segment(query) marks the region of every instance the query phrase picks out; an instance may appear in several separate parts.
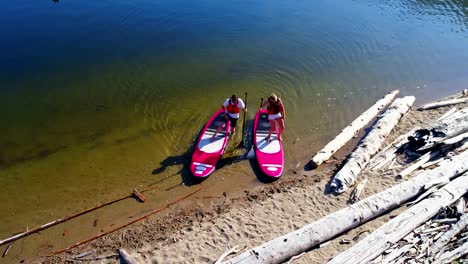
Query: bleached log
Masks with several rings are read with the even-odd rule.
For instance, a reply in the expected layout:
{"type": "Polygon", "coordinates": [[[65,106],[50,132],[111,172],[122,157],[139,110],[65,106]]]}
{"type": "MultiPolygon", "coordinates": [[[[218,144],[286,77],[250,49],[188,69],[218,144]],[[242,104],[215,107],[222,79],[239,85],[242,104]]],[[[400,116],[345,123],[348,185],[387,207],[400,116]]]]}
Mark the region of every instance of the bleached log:
{"type": "Polygon", "coordinates": [[[441,255],[440,256],[434,263],[434,264],[445,263],[452,263],[453,260],[455,260],[468,253],[468,242],[466,243],[465,243],[461,246],[450,252],[446,252],[441,255]]]}
{"type": "Polygon", "coordinates": [[[433,109],[441,107],[446,106],[463,103],[468,102],[468,98],[456,98],[458,99],[454,99],[443,101],[432,103],[426,104],[419,107],[418,110],[426,110],[433,109]]]}
{"type": "Polygon", "coordinates": [[[383,109],[393,101],[399,92],[398,90],[394,90],[378,101],[371,107],[362,114],[357,118],[338,135],[314,156],[310,162],[311,166],[314,168],[318,166],[328,159],[337,151],[342,147],[350,140],[361,130],[377,116],[383,109]]]}
{"type": "Polygon", "coordinates": [[[124,263],[129,264],[138,264],[140,263],[123,249],[119,249],[119,254],[124,262],[124,263]]]}
{"type": "Polygon", "coordinates": [[[336,193],[341,193],[347,190],[351,186],[353,185],[358,175],[365,166],[366,166],[370,159],[370,157],[376,153],[387,136],[395,126],[403,115],[407,112],[415,100],[415,97],[411,96],[396,99],[390,106],[383,116],[374,126],[366,137],[356,148],[350,156],[343,167],[335,175],[330,184],[331,190],[336,193]]]}
{"type": "Polygon", "coordinates": [[[457,213],[457,215],[461,215],[464,214],[466,205],[466,203],[464,199],[460,199],[457,203],[455,207],[455,209],[457,213]]]}
{"type": "Polygon", "coordinates": [[[408,137],[409,143],[414,150],[424,150],[429,149],[443,143],[444,141],[462,134],[468,131],[468,107],[456,112],[448,117],[436,122],[430,127],[426,129],[422,129],[418,130],[412,135],[408,137]]]}
{"type": "Polygon", "coordinates": [[[438,151],[434,151],[436,152],[429,152],[420,157],[416,162],[405,169],[398,174],[399,177],[403,178],[410,174],[414,171],[420,168],[421,166],[429,161],[441,153],[438,151]]]}
{"type": "Polygon", "coordinates": [[[436,159],[436,160],[425,163],[422,165],[421,166],[422,169],[424,169],[431,166],[436,165],[441,162],[445,160],[445,158],[438,158],[440,159],[436,159]]]}
{"type": "Polygon", "coordinates": [[[454,107],[452,108],[441,116],[441,117],[438,118],[437,121],[441,120],[449,116],[458,110],[456,109],[458,108],[454,107]]]}
{"type": "Polygon", "coordinates": [[[431,254],[434,255],[438,253],[445,245],[449,243],[451,239],[457,235],[462,231],[463,231],[466,226],[468,226],[468,214],[464,214],[457,223],[452,226],[441,238],[437,240],[430,250],[431,254]]]}
{"type": "MultiPolygon", "coordinates": [[[[437,191],[440,187],[441,186],[437,185],[429,189],[425,192],[419,196],[418,197],[415,201],[408,202],[406,205],[408,206],[412,206],[412,205],[416,204],[428,196],[437,191]]],[[[450,182],[447,178],[447,183],[450,182]]]]}
{"type": "Polygon", "coordinates": [[[443,141],[442,144],[449,145],[451,145],[465,140],[468,139],[468,132],[466,132],[464,133],[459,135],[448,139],[443,141]]]}
{"type": "Polygon", "coordinates": [[[445,166],[440,167],[433,170],[420,172],[412,178],[398,185],[376,194],[324,217],[297,230],[276,238],[252,249],[249,249],[243,253],[225,262],[230,264],[249,263],[278,263],[287,261],[288,259],[355,227],[360,225],[416,197],[425,187],[428,182],[435,182],[440,178],[452,178],[468,170],[468,152],[465,152],[452,158],[452,161],[445,166]]]}
{"type": "Polygon", "coordinates": [[[468,191],[468,173],[465,173],[448,184],[443,188],[424,200],[389,221],[352,247],[333,258],[328,264],[361,263],[369,263],[392,245],[426,221],[438,213],[441,207],[450,205],[462,196],[468,191]]]}

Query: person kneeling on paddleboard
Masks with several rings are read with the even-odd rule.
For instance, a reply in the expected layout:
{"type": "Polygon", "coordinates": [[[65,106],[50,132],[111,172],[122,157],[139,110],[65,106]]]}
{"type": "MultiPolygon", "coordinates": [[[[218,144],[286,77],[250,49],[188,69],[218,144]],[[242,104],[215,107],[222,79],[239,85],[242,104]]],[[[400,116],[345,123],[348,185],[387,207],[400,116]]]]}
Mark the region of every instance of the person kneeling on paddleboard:
{"type": "Polygon", "coordinates": [[[271,140],[271,135],[276,129],[277,124],[278,126],[278,140],[282,141],[281,135],[283,131],[285,126],[284,124],[284,120],[286,116],[284,107],[282,102],[280,98],[278,98],[273,92],[263,104],[262,107],[267,107],[268,115],[268,119],[270,123],[271,126],[267,137],[267,140],[271,140]]]}
{"type": "MultiPolygon", "coordinates": [[[[230,121],[230,128],[231,126],[230,136],[234,134],[236,125],[239,118],[239,113],[241,109],[245,112],[247,112],[247,109],[243,101],[234,94],[229,98],[221,105],[225,112],[225,117],[227,121],[230,121]]],[[[223,123],[216,131],[212,137],[213,138],[225,127],[226,123],[223,123]]]]}

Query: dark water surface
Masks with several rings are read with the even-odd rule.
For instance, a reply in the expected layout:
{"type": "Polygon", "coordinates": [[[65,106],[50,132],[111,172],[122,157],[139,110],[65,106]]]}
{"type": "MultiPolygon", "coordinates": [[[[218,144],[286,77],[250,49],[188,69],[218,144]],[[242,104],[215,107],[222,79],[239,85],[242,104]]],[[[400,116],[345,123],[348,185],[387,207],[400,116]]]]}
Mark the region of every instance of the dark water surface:
{"type": "MultiPolygon", "coordinates": [[[[434,1],[397,0],[393,1],[368,0],[222,1],[205,0],[197,1],[164,0],[100,1],[62,0],[58,2],[48,1],[19,0],[0,2],[0,173],[0,220],[0,239],[77,211],[120,196],[135,187],[142,188],[169,176],[162,199],[175,196],[183,186],[171,188],[181,182],[181,170],[184,157],[198,131],[225,99],[233,93],[241,95],[248,91],[249,121],[253,118],[260,97],[276,92],[284,100],[287,112],[286,149],[286,167],[291,170],[304,163],[328,140],[389,90],[400,89],[403,95],[415,95],[421,103],[468,87],[468,2],[460,0],[434,1]]],[[[219,177],[231,178],[244,175],[238,186],[259,184],[247,160],[232,165],[228,162],[209,179],[213,184],[220,182],[219,177]]],[[[237,154],[232,150],[227,156],[237,154]]]]}

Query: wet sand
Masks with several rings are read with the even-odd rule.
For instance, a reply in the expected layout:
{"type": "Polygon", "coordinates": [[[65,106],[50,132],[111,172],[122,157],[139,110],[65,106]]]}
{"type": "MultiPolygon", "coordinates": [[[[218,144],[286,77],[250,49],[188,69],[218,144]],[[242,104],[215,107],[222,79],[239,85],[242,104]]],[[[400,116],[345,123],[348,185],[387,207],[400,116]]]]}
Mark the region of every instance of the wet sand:
{"type": "MultiPolygon", "coordinates": [[[[213,263],[222,253],[236,245],[242,247],[241,251],[255,246],[299,228],[324,216],[346,206],[350,191],[338,196],[326,194],[326,186],[334,172],[357,142],[357,138],[334,156],[333,161],[314,170],[310,170],[303,164],[289,164],[280,180],[269,183],[261,182],[261,178],[252,178],[252,161],[241,160],[216,172],[203,182],[189,186],[177,184],[173,186],[174,196],[161,203],[151,202],[157,193],[157,189],[147,192],[148,201],[143,204],[132,199],[128,199],[95,215],[88,215],[55,227],[55,237],[62,232],[63,246],[75,243],[65,238],[74,232],[73,221],[80,223],[87,220],[91,226],[99,219],[94,229],[96,234],[103,232],[133,219],[200,188],[202,189],[190,198],[175,204],[153,216],[133,225],[58,255],[46,258],[38,257],[25,261],[30,262],[61,263],[85,251],[93,250],[93,254],[82,259],[97,263],[116,263],[116,250],[122,247],[143,263],[213,263]],[[128,214],[129,207],[141,207],[141,214],[126,219],[118,216],[128,214]],[[236,177],[225,177],[235,171],[236,177]],[[120,221],[112,221],[114,217],[120,221]]],[[[391,212],[330,241],[326,247],[313,249],[293,263],[322,263],[350,246],[366,234],[359,234],[367,230],[371,231],[397,212],[391,212]],[[355,239],[350,245],[342,245],[338,243],[342,238],[355,239]]],[[[385,144],[417,125],[423,126],[429,124],[452,107],[446,107],[425,111],[416,111],[414,106],[411,111],[405,115],[387,139],[385,144]]],[[[378,172],[364,172],[369,180],[363,193],[361,199],[400,183],[395,178],[396,170],[382,174],[378,172]]],[[[308,145],[295,138],[290,146],[298,145],[295,158],[302,155],[305,162],[312,157],[303,149],[308,145]]],[[[20,240],[14,243],[10,253],[5,260],[22,260],[19,244],[25,243],[20,240]]],[[[59,249],[56,241],[50,241],[49,245],[42,246],[42,254],[59,249]]],[[[234,157],[246,150],[235,150],[234,157]]],[[[35,234],[32,239],[42,236],[35,234]]]]}

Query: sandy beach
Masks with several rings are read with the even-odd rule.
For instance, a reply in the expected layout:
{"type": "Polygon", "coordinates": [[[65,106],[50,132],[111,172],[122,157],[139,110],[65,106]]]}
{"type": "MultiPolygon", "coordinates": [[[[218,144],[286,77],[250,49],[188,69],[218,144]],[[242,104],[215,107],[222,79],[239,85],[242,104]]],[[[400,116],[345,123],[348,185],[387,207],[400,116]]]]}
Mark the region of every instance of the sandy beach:
{"type": "MultiPolygon", "coordinates": [[[[351,190],[337,196],[327,193],[327,186],[333,174],[358,141],[358,137],[334,155],[332,160],[314,170],[302,166],[293,171],[286,172],[290,177],[284,177],[275,182],[250,190],[242,190],[232,193],[224,193],[211,197],[194,196],[171,206],[168,210],[113,233],[54,256],[35,260],[34,262],[53,263],[62,263],[66,261],[80,263],[84,261],[91,263],[116,263],[118,258],[117,250],[123,248],[141,263],[214,263],[222,253],[236,245],[240,247],[240,252],[302,227],[346,206],[351,190]],[[78,260],[73,258],[84,252],[93,253],[78,260]]],[[[292,262],[297,263],[324,263],[338,253],[350,247],[392,217],[398,214],[398,209],[369,222],[318,247],[312,249],[292,262]],[[343,245],[339,243],[344,238],[352,240],[351,244],[343,245]]],[[[452,106],[423,111],[418,111],[414,107],[403,117],[387,138],[384,145],[416,126],[426,126],[449,110],[452,106]]],[[[385,173],[364,171],[362,178],[367,177],[368,181],[360,200],[402,182],[395,177],[399,171],[394,169],[385,173]]],[[[460,110],[468,104],[456,105],[460,110]]],[[[192,186],[190,190],[195,190],[198,186],[192,186]]]]}

